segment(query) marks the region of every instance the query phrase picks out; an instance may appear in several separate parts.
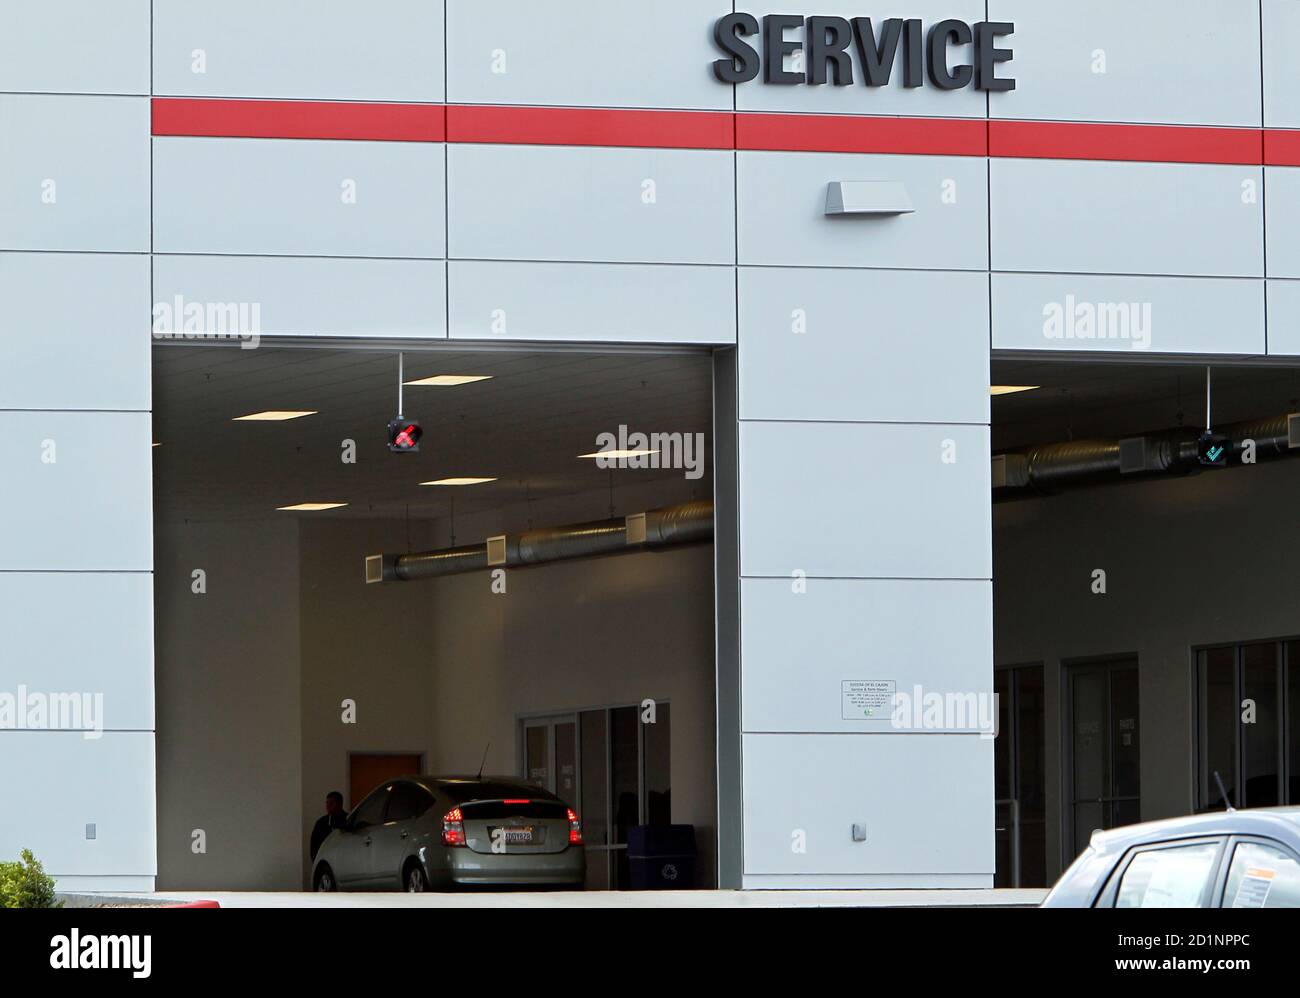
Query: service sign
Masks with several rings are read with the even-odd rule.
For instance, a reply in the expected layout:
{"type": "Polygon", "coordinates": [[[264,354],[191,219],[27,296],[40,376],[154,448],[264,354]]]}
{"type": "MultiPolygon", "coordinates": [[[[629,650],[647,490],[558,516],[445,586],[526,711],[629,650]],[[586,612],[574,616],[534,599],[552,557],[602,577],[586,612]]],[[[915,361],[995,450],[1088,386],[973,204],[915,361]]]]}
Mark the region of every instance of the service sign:
{"type": "Polygon", "coordinates": [[[714,24],[714,42],[725,57],[712,63],[715,77],[725,83],[746,83],[761,76],[765,84],[887,87],[898,66],[904,88],[921,88],[926,82],[945,91],[970,87],[996,93],[1015,89],[1015,80],[998,74],[1000,64],[1011,61],[1014,52],[1001,42],[1014,31],[1014,23],[986,21],[972,24],[959,20],[942,20],[927,27],[920,19],[890,18],[875,26],[869,17],[810,16],[775,14],[758,19],[749,13],[738,12],[724,16],[714,24]],[[954,59],[953,50],[972,45],[972,60],[954,59]],[[806,67],[802,72],[786,68],[786,57],[793,56],[792,63],[806,67]]]}

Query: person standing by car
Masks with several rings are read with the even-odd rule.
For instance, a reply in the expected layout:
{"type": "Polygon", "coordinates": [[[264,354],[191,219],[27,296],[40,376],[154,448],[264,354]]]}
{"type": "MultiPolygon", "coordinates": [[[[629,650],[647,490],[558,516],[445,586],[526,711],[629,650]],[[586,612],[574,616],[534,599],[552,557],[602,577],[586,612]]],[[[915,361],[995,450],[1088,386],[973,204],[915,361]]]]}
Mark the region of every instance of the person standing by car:
{"type": "Polygon", "coordinates": [[[310,859],[314,861],[322,843],[328,837],[332,830],[343,827],[348,815],[343,808],[343,797],[339,791],[330,791],[325,798],[325,814],[318,818],[312,830],[310,841],[310,859]]]}

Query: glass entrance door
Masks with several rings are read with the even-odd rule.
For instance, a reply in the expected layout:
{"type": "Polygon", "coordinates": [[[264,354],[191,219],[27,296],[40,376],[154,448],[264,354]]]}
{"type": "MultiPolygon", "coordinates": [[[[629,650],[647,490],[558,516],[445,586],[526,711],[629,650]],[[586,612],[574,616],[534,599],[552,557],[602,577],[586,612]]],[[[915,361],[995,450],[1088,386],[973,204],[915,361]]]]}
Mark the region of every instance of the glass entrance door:
{"type": "Polygon", "coordinates": [[[530,721],[525,724],[524,735],[524,748],[525,754],[524,771],[526,780],[543,789],[550,790],[553,780],[553,769],[551,763],[551,725],[543,721],[530,721]]]}
{"type": "Polygon", "coordinates": [[[1137,661],[1130,659],[1073,665],[1067,668],[1069,704],[1069,750],[1071,856],[1077,855],[1087,844],[1093,831],[1134,823],[1140,820],[1139,694],[1137,661]]]}
{"type": "Polygon", "coordinates": [[[657,702],[653,717],[643,717],[643,705],[625,705],[582,710],[573,714],[526,718],[521,721],[524,775],[528,781],[561,797],[582,819],[589,889],[627,888],[630,877],[626,852],[630,830],[638,824],[671,824],[671,706],[666,700],[657,702]]]}
{"type": "Polygon", "coordinates": [[[576,718],[570,715],[562,717],[530,719],[524,722],[524,772],[527,781],[558,796],[568,804],[575,806],[578,800],[578,755],[576,718]]]}

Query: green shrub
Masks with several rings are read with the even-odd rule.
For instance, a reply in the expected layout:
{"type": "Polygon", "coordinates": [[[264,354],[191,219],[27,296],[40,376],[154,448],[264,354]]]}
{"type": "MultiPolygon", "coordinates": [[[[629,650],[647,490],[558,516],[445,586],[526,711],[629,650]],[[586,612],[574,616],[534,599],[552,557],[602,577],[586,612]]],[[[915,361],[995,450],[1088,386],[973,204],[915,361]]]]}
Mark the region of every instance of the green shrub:
{"type": "Polygon", "coordinates": [[[0,908],[53,908],[62,907],[62,902],[56,900],[54,880],[43,869],[30,850],[22,850],[20,862],[0,862],[0,908]]]}

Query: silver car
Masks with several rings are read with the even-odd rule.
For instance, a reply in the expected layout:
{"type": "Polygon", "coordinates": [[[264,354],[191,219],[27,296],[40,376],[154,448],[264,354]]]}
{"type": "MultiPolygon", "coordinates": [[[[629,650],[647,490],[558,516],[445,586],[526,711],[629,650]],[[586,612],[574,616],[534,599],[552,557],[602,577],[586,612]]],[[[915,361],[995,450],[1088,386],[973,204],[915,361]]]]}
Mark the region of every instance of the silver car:
{"type": "Polygon", "coordinates": [[[312,884],[315,891],[433,891],[470,887],[565,887],[581,890],[585,879],[585,861],[580,822],[575,812],[558,797],[512,777],[409,776],[388,781],[371,791],[350,813],[343,827],[333,830],[320,847],[313,868],[312,884]]]}
{"type": "Polygon", "coordinates": [[[1093,833],[1090,843],[1069,867],[1043,902],[1042,907],[1229,907],[1300,908],[1300,806],[1209,813],[1136,824],[1093,833]]]}

